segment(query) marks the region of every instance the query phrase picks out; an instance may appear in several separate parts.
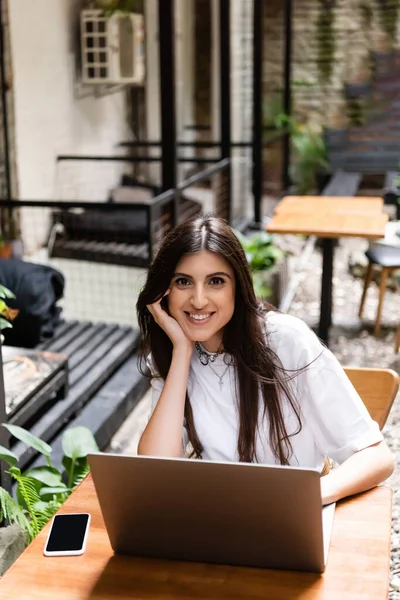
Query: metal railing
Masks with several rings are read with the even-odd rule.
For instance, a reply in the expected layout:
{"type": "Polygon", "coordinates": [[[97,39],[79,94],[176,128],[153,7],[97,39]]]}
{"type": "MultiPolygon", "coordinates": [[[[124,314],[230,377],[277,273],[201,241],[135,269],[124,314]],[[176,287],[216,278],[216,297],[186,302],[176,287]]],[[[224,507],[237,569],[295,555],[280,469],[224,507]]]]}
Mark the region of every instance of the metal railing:
{"type": "MultiPolygon", "coordinates": [[[[144,267],[149,265],[161,241],[168,231],[183,221],[207,211],[230,221],[230,159],[224,159],[179,183],[176,188],[155,195],[147,200],[120,202],[107,200],[95,201],[57,198],[53,200],[28,200],[0,199],[0,213],[4,212],[13,219],[18,215],[18,221],[22,221],[22,237],[36,238],[31,245],[38,247],[48,247],[50,255],[58,257],[92,260],[109,263],[115,260],[115,264],[144,267]],[[203,197],[207,196],[208,206],[204,206],[203,197]]],[[[138,157],[70,156],[59,157],[59,161],[117,161],[138,162],[138,157]]]]}

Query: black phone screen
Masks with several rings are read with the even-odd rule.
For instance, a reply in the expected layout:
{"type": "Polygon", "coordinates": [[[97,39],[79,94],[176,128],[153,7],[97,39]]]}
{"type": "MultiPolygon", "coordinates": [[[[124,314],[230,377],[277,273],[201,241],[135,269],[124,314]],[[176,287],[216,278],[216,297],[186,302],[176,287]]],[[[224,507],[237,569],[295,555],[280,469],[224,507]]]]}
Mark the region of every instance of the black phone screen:
{"type": "Polygon", "coordinates": [[[46,547],[46,551],[51,552],[73,551],[77,551],[81,549],[83,545],[86,530],[89,518],[89,514],[65,514],[61,515],[56,515],[53,522],[51,532],[46,547]]]}

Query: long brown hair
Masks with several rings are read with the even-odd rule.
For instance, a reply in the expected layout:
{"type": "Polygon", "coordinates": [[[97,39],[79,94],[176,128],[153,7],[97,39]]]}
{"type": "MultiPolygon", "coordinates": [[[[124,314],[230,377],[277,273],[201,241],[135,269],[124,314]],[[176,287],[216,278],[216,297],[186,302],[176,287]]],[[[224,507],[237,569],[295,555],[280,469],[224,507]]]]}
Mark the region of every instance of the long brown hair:
{"type": "MultiPolygon", "coordinates": [[[[222,342],[225,351],[232,356],[236,370],[236,387],[239,399],[239,423],[238,450],[239,460],[245,462],[256,461],[256,437],[258,425],[260,390],[263,401],[263,416],[268,416],[270,444],[274,455],[281,464],[288,464],[292,449],[289,436],[285,426],[282,408],[282,398],[286,398],[297,418],[298,428],[292,435],[301,431],[301,422],[297,405],[291,391],[289,383],[294,375],[285,371],[278,357],[269,345],[265,325],[265,315],[273,306],[261,304],[256,298],[253,287],[251,274],[245,254],[240,243],[230,227],[224,220],[215,217],[205,216],[183,223],[170,232],[163,242],[148,272],[146,283],[139,296],[137,304],[138,321],[142,336],[140,352],[140,368],[144,374],[147,370],[144,366],[145,360],[150,352],[157,372],[165,380],[168,374],[172,357],[172,343],[166,334],[155,322],[146,306],[159,300],[169,287],[178,262],[185,254],[207,251],[217,253],[227,261],[233,270],[236,282],[234,315],[224,329],[222,342]]],[[[190,400],[186,393],[185,416],[188,435],[196,457],[200,458],[203,448],[196,432],[190,400]]]]}

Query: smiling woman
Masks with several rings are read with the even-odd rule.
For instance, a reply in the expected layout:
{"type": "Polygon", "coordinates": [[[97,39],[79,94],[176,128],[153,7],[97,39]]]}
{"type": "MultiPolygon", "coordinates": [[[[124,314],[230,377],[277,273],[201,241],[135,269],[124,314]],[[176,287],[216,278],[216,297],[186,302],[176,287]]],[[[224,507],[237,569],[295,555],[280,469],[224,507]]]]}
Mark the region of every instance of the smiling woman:
{"type": "Polygon", "coordinates": [[[152,413],[139,444],[139,453],[158,456],[182,457],[191,443],[193,457],[211,460],[257,462],[272,464],[295,465],[322,470],[326,455],[342,465],[321,479],[322,499],[327,503],[374,486],[390,475],[393,469],[393,460],[383,440],[377,424],[370,417],[363,403],[335,358],[301,320],[280,313],[270,305],[260,303],[255,297],[250,270],[241,245],[229,226],[222,219],[203,217],[181,224],[166,237],[148,272],[147,280],[137,302],[138,319],[142,334],[142,369],[151,371],[153,394],[152,413]]]}
{"type": "Polygon", "coordinates": [[[187,337],[193,341],[203,342],[204,348],[210,352],[218,352],[221,348],[224,328],[233,316],[235,303],[235,278],[233,270],[224,258],[218,254],[206,251],[186,255],[179,261],[172,279],[168,299],[168,305],[170,314],[178,323],[187,337]]]}

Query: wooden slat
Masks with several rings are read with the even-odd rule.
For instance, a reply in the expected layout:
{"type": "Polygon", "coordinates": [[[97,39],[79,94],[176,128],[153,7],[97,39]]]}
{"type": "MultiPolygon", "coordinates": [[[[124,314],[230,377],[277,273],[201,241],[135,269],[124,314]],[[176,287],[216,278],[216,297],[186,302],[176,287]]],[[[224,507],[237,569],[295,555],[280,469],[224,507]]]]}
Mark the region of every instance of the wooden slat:
{"type": "Polygon", "coordinates": [[[389,171],[385,173],[385,178],[384,187],[387,189],[393,189],[396,187],[395,182],[398,176],[398,172],[396,171],[389,171]]]}
{"type": "Polygon", "coordinates": [[[19,408],[15,414],[11,413],[8,417],[7,422],[16,425],[26,427],[30,420],[35,416],[39,415],[47,405],[56,400],[55,396],[60,389],[67,385],[68,375],[67,369],[54,374],[56,375],[46,384],[27,402],[20,408],[19,408]]]}
{"type": "Polygon", "coordinates": [[[109,327],[102,323],[97,324],[93,324],[89,327],[83,330],[81,334],[77,337],[70,341],[63,349],[63,353],[67,355],[71,360],[74,356],[75,353],[84,348],[87,348],[91,341],[97,334],[102,335],[105,331],[107,336],[110,332],[118,327],[117,325],[109,327]]]}
{"type": "Polygon", "coordinates": [[[91,324],[90,322],[77,322],[76,324],[67,329],[63,335],[56,338],[52,342],[47,348],[48,351],[55,352],[64,352],[64,348],[74,340],[78,338],[86,329],[90,328],[91,324]]]}
{"type": "MultiPolygon", "coordinates": [[[[70,418],[80,410],[91,397],[129,356],[133,353],[137,343],[138,332],[131,330],[126,332],[120,341],[116,344],[98,361],[97,365],[93,366],[77,384],[72,386],[66,398],[53,405],[40,420],[31,427],[31,432],[46,441],[51,440],[70,418]]],[[[32,448],[27,448],[24,444],[17,442],[12,449],[18,457],[20,466],[23,470],[36,453],[32,448]]]]}
{"type": "Polygon", "coordinates": [[[114,347],[118,345],[124,337],[130,333],[130,328],[118,328],[108,336],[103,338],[101,342],[73,369],[69,377],[69,383],[71,387],[74,387],[81,378],[85,377],[94,370],[100,370],[103,362],[104,362],[108,354],[112,351],[114,347]]]}
{"type": "Polygon", "coordinates": [[[382,174],[389,170],[395,170],[397,167],[399,159],[399,152],[385,152],[381,151],[373,154],[344,152],[333,152],[329,153],[329,163],[333,169],[342,169],[352,171],[358,171],[364,173],[368,172],[369,173],[382,174]]]}
{"type": "Polygon", "coordinates": [[[119,326],[109,325],[102,329],[94,331],[94,332],[89,341],[85,345],[80,348],[75,350],[71,355],[69,362],[70,373],[74,370],[77,365],[81,364],[82,361],[95,350],[105,337],[112,335],[119,326]]]}
{"type": "Polygon", "coordinates": [[[328,147],[330,151],[337,152],[358,152],[370,155],[381,151],[389,153],[394,152],[400,152],[400,144],[396,135],[400,134],[398,128],[397,131],[392,134],[393,138],[379,139],[369,139],[363,138],[355,139],[351,139],[345,142],[330,143],[328,147]]]}
{"type": "MultiPolygon", "coordinates": [[[[114,433],[118,429],[147,390],[149,385],[149,380],[140,374],[137,367],[137,354],[125,362],[120,368],[91,399],[76,418],[68,423],[68,428],[83,426],[91,430],[101,450],[105,449],[109,444],[114,433]]],[[[63,432],[51,441],[52,451],[52,461],[57,467],[61,467],[61,461],[63,456],[62,443],[63,432]]],[[[40,455],[31,466],[37,466],[45,463],[40,455]]]]}
{"type": "Polygon", "coordinates": [[[71,329],[74,326],[78,324],[78,321],[73,320],[65,322],[63,320],[56,328],[51,338],[47,340],[36,346],[36,349],[41,350],[48,350],[50,346],[56,339],[61,337],[65,334],[67,330],[71,329]]]}
{"type": "Polygon", "coordinates": [[[333,175],[328,183],[322,192],[321,196],[354,196],[356,195],[360,185],[362,177],[361,173],[338,171],[333,174],[333,175]]]}

